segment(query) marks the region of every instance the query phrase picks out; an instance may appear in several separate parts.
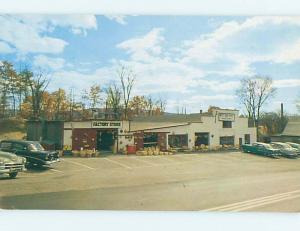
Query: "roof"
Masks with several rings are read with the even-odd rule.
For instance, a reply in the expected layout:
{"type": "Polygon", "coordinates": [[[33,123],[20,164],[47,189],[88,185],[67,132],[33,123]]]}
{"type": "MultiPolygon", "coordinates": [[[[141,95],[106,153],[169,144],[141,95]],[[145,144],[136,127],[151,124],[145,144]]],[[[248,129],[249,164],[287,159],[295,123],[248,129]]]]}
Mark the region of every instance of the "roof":
{"type": "Polygon", "coordinates": [[[286,126],[282,134],[282,135],[287,136],[300,136],[300,121],[289,121],[286,126]]]}
{"type": "Polygon", "coordinates": [[[204,112],[206,113],[202,113],[184,114],[170,114],[162,115],[146,116],[142,116],[131,118],[132,122],[159,122],[178,123],[198,122],[202,122],[201,117],[202,116],[212,116],[212,113],[204,112]]]}
{"type": "Polygon", "coordinates": [[[144,131],[148,130],[152,130],[168,128],[172,127],[185,126],[191,124],[189,123],[151,123],[138,122],[131,124],[130,129],[131,132],[135,131],[139,131],[144,130],[144,131]]]}
{"type": "Polygon", "coordinates": [[[1,142],[11,142],[15,143],[28,144],[35,143],[38,141],[31,141],[23,140],[9,139],[3,139],[5,140],[1,140],[1,142]]]}

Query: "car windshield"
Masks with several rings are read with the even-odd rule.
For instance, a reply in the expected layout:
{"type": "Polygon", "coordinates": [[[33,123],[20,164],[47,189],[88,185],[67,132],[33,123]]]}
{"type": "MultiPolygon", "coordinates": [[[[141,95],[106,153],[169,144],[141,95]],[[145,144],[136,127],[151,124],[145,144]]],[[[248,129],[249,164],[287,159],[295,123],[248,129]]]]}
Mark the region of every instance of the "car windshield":
{"type": "Polygon", "coordinates": [[[32,144],[28,144],[30,145],[28,146],[30,151],[43,151],[44,149],[42,145],[38,143],[30,143],[32,144]]]}
{"type": "Polygon", "coordinates": [[[269,144],[263,144],[264,147],[270,149],[274,148],[269,144]]]}
{"type": "Polygon", "coordinates": [[[271,144],[274,146],[272,147],[281,148],[290,148],[290,145],[283,143],[278,144],[280,143],[278,143],[274,144],[276,143],[271,144]]]}
{"type": "Polygon", "coordinates": [[[300,148],[300,144],[294,143],[289,143],[289,145],[295,148],[300,148]]]}

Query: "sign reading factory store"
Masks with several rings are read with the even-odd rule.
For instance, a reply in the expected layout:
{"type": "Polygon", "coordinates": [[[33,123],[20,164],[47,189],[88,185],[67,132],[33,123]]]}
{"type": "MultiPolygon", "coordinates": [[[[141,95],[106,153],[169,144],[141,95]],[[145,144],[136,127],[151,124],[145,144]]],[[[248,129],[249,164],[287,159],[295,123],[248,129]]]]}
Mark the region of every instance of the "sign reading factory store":
{"type": "Polygon", "coordinates": [[[219,113],[218,116],[220,121],[234,121],[235,119],[235,114],[231,113],[219,113]]]}
{"type": "Polygon", "coordinates": [[[119,121],[92,121],[92,128],[120,128],[121,126],[121,122],[119,121]]]}

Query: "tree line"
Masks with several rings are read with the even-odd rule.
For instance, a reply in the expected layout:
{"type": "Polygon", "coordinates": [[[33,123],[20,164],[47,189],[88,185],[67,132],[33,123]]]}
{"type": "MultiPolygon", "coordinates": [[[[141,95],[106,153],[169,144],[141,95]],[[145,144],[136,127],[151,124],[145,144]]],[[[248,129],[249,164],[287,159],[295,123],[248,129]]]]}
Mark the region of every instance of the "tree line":
{"type": "Polygon", "coordinates": [[[249,125],[256,127],[257,131],[258,140],[262,141],[263,135],[270,135],[282,133],[288,121],[288,117],[282,113],[284,111],[276,112],[263,112],[264,108],[270,100],[274,97],[276,93],[276,89],[273,85],[273,81],[272,78],[265,76],[251,76],[253,77],[243,78],[240,83],[240,87],[236,91],[236,95],[240,102],[243,106],[247,114],[249,121],[249,125]]]}
{"type": "MultiPolygon", "coordinates": [[[[147,116],[160,115],[164,113],[166,109],[166,100],[160,97],[156,98],[148,95],[133,95],[132,91],[135,85],[136,75],[133,70],[125,66],[119,66],[113,78],[119,80],[111,83],[107,86],[102,86],[99,84],[94,84],[78,93],[73,89],[65,90],[62,87],[50,92],[48,88],[50,80],[47,74],[40,70],[32,70],[26,66],[17,71],[13,64],[7,61],[0,61],[0,118],[7,118],[16,117],[37,120],[43,119],[50,120],[81,120],[94,118],[95,115],[105,119],[130,119],[136,116],[147,116]]],[[[274,97],[276,91],[271,78],[263,76],[252,76],[252,77],[241,79],[240,86],[236,91],[236,95],[243,106],[250,121],[256,128],[263,127],[266,129],[268,134],[274,134],[282,132],[287,122],[287,117],[275,112],[263,113],[265,105],[274,97]]],[[[300,107],[299,101],[296,106],[300,107]]]]}
{"type": "Polygon", "coordinates": [[[95,117],[100,117],[106,119],[129,119],[133,117],[142,115],[145,116],[159,115],[164,113],[166,108],[166,100],[160,97],[158,98],[148,95],[133,95],[132,91],[134,87],[136,79],[136,75],[133,70],[125,66],[120,66],[116,71],[117,82],[113,82],[106,86],[102,86],[99,84],[93,84],[87,89],[82,90],[78,95],[73,88],[68,90],[61,88],[50,92],[48,88],[50,79],[46,73],[41,70],[32,70],[27,67],[22,68],[21,70],[17,71],[13,64],[7,61],[0,61],[0,118],[8,118],[15,117],[36,120],[77,120],[90,119],[95,117]]]}

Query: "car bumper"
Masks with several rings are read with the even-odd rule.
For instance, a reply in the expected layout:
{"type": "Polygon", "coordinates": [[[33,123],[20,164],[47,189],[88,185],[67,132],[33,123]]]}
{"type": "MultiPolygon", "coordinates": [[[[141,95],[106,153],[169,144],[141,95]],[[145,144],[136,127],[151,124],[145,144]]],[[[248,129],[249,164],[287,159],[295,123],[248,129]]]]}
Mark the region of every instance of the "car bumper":
{"type": "Polygon", "coordinates": [[[1,167],[0,165],[0,174],[7,174],[11,173],[18,172],[26,171],[26,168],[24,166],[22,167],[15,168],[11,167],[13,168],[9,168],[1,167]]]}
{"type": "Polygon", "coordinates": [[[45,166],[49,166],[54,164],[60,162],[60,161],[59,157],[58,159],[49,161],[44,161],[44,164],[45,166]]]}

